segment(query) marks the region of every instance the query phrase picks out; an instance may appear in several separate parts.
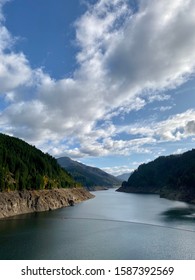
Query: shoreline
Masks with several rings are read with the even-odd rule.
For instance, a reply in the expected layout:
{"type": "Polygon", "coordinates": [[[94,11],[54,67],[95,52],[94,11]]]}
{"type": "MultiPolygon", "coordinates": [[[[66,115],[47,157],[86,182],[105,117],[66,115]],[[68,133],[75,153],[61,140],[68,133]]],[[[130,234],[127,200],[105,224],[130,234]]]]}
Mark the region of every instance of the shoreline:
{"type": "Polygon", "coordinates": [[[143,188],[133,188],[135,187],[127,188],[121,187],[115,191],[120,192],[136,194],[152,194],[159,195],[160,198],[163,198],[174,201],[178,201],[187,203],[191,204],[195,204],[195,199],[194,195],[192,195],[184,191],[184,192],[165,188],[159,189],[160,190],[154,188],[149,191],[147,191],[143,188]]]}
{"type": "Polygon", "coordinates": [[[20,191],[0,192],[0,219],[6,218],[17,215],[30,213],[37,212],[41,212],[53,210],[65,207],[71,206],[72,201],[76,204],[86,200],[94,197],[95,196],[83,188],[69,188],[65,189],[61,188],[59,189],[55,188],[50,190],[28,190],[20,191]]]}

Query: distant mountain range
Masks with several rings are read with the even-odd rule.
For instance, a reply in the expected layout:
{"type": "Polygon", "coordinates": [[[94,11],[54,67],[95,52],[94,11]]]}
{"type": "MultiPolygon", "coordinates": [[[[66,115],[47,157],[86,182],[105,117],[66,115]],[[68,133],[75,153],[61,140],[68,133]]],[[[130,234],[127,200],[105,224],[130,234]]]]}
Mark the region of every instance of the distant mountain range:
{"type": "Polygon", "coordinates": [[[123,181],[127,181],[132,173],[133,172],[127,172],[129,173],[124,173],[120,175],[116,176],[119,180],[123,181]]]}
{"type": "Polygon", "coordinates": [[[143,164],[138,167],[129,178],[128,181],[124,181],[118,191],[124,192],[143,193],[155,193],[160,194],[161,197],[172,199],[185,201],[191,203],[195,203],[195,149],[192,150],[179,155],[162,156],[146,164],[143,164]]]}
{"type": "Polygon", "coordinates": [[[62,157],[57,159],[58,163],[70,173],[76,182],[80,183],[89,190],[95,190],[104,188],[108,188],[115,187],[121,185],[121,180],[109,174],[98,168],[93,167],[85,165],[79,162],[73,160],[68,157],[62,157]]]}

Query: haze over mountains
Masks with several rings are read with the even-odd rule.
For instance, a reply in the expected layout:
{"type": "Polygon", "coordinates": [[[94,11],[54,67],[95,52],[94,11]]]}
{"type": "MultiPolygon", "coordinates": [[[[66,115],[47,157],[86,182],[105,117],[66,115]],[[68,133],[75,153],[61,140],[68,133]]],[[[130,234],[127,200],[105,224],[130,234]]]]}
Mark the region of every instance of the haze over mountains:
{"type": "Polygon", "coordinates": [[[100,188],[108,188],[121,185],[122,182],[123,181],[113,176],[98,168],[85,165],[79,162],[73,160],[68,157],[62,157],[57,159],[58,163],[70,173],[76,182],[80,183],[85,187],[90,190],[94,190],[100,188]]]}
{"type": "Polygon", "coordinates": [[[129,173],[124,173],[120,175],[116,176],[119,180],[126,181],[127,181],[132,173],[133,172],[127,172],[129,173]]]}

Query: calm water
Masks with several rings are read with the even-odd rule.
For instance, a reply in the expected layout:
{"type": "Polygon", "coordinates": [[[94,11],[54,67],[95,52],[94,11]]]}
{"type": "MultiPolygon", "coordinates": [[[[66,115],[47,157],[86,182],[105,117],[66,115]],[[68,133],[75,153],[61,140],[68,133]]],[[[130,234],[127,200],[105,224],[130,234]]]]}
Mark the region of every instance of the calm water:
{"type": "Polygon", "coordinates": [[[155,195],[148,195],[119,193],[112,190],[104,191],[95,192],[96,198],[81,203],[73,207],[64,208],[55,211],[24,215],[19,216],[5,220],[0,220],[0,259],[191,259],[195,259],[195,209],[191,206],[185,203],[162,199],[155,195]]]}

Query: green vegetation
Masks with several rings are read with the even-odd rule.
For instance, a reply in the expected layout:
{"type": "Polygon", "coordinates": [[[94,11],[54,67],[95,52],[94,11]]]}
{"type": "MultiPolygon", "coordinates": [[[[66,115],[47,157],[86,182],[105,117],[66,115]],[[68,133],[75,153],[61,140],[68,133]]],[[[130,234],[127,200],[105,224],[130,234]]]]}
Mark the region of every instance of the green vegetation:
{"type": "Polygon", "coordinates": [[[69,173],[62,169],[54,158],[48,154],[45,154],[39,150],[23,141],[17,138],[8,136],[0,133],[0,191],[19,190],[23,190],[25,189],[30,190],[35,189],[37,190],[42,189],[61,188],[76,186],[75,182],[69,173]]]}
{"type": "Polygon", "coordinates": [[[76,182],[80,183],[89,190],[92,190],[96,188],[94,187],[105,187],[109,188],[115,186],[121,185],[121,181],[115,177],[109,174],[98,168],[93,167],[85,165],[76,161],[74,161],[67,157],[57,158],[58,163],[70,173],[76,182]]]}
{"type": "Polygon", "coordinates": [[[167,197],[170,193],[175,194],[176,199],[177,196],[183,200],[187,201],[191,201],[195,199],[195,149],[187,152],[180,155],[173,155],[164,157],[160,157],[146,164],[141,164],[138,168],[129,178],[127,182],[123,182],[121,187],[119,191],[131,192],[154,193],[159,193],[163,196],[167,197]]]}

